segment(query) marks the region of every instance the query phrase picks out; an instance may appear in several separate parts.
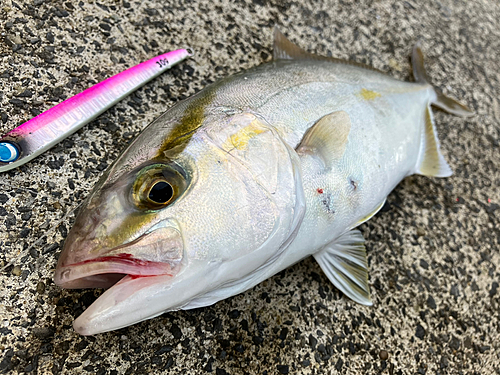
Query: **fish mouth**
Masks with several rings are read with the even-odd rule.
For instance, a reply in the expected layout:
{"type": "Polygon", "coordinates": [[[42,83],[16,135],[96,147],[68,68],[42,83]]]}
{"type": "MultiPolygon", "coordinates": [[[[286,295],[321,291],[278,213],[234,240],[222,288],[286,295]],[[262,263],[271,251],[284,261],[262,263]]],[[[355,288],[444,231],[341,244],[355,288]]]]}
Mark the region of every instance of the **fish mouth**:
{"type": "Polygon", "coordinates": [[[108,289],[127,276],[132,279],[156,276],[174,276],[179,270],[183,256],[183,248],[182,239],[179,231],[171,227],[163,227],[150,230],[135,240],[112,249],[101,251],[101,255],[92,258],[72,261],[71,254],[81,249],[71,249],[71,242],[63,252],[66,257],[61,256],[54,277],[55,284],[67,289],[102,288],[108,289]]]}
{"type": "Polygon", "coordinates": [[[106,256],[84,261],[79,263],[74,263],[60,269],[56,272],[54,280],[57,285],[63,288],[70,289],[99,288],[110,288],[124,277],[129,276],[133,278],[157,276],[161,275],[168,276],[173,276],[174,271],[172,265],[168,263],[145,261],[145,260],[133,258],[132,254],[122,253],[115,256],[106,256]]]}

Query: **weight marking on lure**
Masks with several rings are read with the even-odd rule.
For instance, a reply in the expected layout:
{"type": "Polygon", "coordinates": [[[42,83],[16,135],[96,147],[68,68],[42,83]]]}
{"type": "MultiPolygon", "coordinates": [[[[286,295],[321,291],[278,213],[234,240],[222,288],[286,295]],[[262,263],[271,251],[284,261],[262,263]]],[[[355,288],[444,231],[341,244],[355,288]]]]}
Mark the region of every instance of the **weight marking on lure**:
{"type": "Polygon", "coordinates": [[[165,66],[169,65],[169,61],[166,59],[160,59],[155,63],[161,68],[165,66]]]}

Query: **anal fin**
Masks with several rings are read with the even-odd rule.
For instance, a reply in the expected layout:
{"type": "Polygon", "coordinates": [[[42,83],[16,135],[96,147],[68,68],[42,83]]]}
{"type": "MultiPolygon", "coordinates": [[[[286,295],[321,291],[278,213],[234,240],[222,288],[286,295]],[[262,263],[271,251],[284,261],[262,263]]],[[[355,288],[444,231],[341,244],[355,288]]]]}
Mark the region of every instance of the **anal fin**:
{"type": "Polygon", "coordinates": [[[321,251],[314,255],[314,257],[321,267],[323,271],[332,283],[347,296],[356,302],[368,306],[372,305],[368,281],[368,263],[366,257],[366,250],[364,244],[365,240],[359,230],[351,230],[340,237],[333,242],[325,246],[321,251]]]}

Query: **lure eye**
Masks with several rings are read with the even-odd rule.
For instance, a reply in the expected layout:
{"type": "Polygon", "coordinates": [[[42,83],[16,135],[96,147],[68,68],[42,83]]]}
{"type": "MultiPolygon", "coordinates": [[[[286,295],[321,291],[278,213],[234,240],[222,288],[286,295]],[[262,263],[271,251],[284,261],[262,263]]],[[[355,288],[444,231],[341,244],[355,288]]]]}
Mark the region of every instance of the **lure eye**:
{"type": "Polygon", "coordinates": [[[156,203],[161,204],[167,203],[173,196],[174,192],[172,186],[168,183],[164,181],[159,181],[153,185],[150,191],[148,196],[150,200],[156,203]]]}
{"type": "Polygon", "coordinates": [[[7,163],[13,162],[17,160],[19,158],[20,154],[19,148],[14,143],[6,141],[2,141],[1,143],[0,141],[0,162],[7,163]]]}
{"type": "Polygon", "coordinates": [[[146,167],[139,171],[132,189],[132,198],[137,208],[149,210],[159,210],[175,202],[175,200],[183,194],[188,184],[185,173],[176,165],[164,164],[155,164],[146,167]]]}

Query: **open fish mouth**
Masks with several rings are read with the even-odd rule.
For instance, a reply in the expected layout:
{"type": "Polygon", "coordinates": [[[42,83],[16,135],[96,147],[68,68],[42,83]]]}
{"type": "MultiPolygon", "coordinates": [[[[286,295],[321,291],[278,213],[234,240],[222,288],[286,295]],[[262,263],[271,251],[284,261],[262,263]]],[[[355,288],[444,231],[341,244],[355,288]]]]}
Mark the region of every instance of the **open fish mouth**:
{"type": "Polygon", "coordinates": [[[63,252],[66,257],[62,256],[55,273],[54,280],[57,285],[63,288],[72,289],[95,288],[110,288],[126,276],[133,279],[142,277],[163,276],[172,276],[178,272],[183,255],[183,247],[181,235],[178,230],[170,227],[164,227],[149,231],[135,240],[112,249],[101,250],[99,255],[88,259],[71,259],[71,242],[63,252]]]}
{"type": "Polygon", "coordinates": [[[170,263],[154,262],[133,258],[131,254],[122,253],[115,256],[110,256],[100,257],[69,265],[60,269],[56,273],[54,281],[59,287],[70,289],[93,288],[109,288],[115,284],[127,275],[133,278],[163,275],[173,276],[173,268],[170,263]]]}

